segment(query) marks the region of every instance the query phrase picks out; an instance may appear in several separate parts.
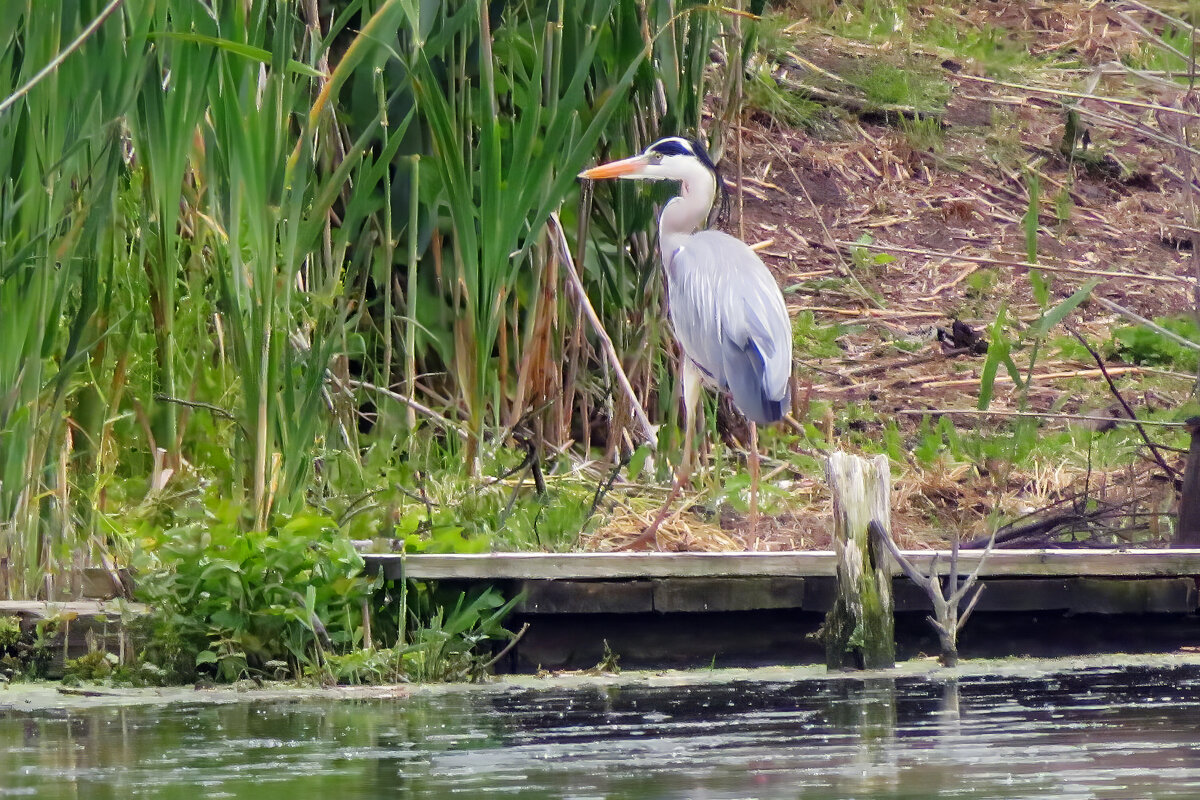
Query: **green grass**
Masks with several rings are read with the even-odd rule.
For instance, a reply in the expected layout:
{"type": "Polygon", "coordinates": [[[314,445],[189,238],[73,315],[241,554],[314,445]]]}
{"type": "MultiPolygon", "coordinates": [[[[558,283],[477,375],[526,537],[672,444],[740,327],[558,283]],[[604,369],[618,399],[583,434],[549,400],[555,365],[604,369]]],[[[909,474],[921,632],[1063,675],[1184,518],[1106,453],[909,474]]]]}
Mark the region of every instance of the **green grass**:
{"type": "Polygon", "coordinates": [[[940,76],[926,71],[913,63],[899,65],[881,61],[870,65],[865,71],[847,76],[860,87],[869,101],[882,105],[896,105],[925,110],[935,110],[943,107],[949,96],[949,87],[940,76]]]}
{"type": "Polygon", "coordinates": [[[785,125],[813,130],[819,129],[828,112],[822,105],[804,97],[796,91],[781,86],[772,74],[770,68],[764,65],[756,69],[748,76],[744,91],[744,103],[746,107],[758,110],[780,123],[785,125]]]}

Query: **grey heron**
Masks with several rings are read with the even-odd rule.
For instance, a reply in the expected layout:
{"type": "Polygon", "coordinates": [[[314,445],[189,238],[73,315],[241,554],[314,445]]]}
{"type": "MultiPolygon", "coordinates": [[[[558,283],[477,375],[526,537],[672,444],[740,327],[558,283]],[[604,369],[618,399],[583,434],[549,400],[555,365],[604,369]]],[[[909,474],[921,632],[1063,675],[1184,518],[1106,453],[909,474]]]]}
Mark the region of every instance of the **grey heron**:
{"type": "Polygon", "coordinates": [[[790,404],[790,380],[792,361],[792,331],[781,290],[762,260],[746,243],[722,231],[703,229],[722,182],[716,167],[700,142],[669,136],[654,143],[641,154],[585,170],[579,177],[591,180],[613,178],[679,181],[681,192],[664,206],[659,221],[659,247],[667,284],[668,314],[681,351],[684,415],[684,456],[666,504],[654,522],[633,544],[648,542],[655,534],[676,494],[691,473],[695,411],[703,382],[730,393],[734,404],[750,422],[751,526],[757,521],[758,466],[757,425],[780,421],[790,404]]]}

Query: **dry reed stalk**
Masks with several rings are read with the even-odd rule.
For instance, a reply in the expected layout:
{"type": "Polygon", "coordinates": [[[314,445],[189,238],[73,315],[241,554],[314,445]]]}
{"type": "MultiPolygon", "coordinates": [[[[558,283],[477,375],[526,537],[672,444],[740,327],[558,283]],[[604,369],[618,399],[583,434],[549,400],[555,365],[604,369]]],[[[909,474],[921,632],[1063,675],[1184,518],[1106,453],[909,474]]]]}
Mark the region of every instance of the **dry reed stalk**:
{"type": "Polygon", "coordinates": [[[841,308],[826,306],[801,306],[792,308],[788,311],[802,312],[807,311],[834,314],[844,316],[869,318],[873,321],[879,321],[920,317],[945,317],[945,313],[941,311],[921,311],[917,310],[899,311],[891,309],[841,308]]]}
{"type": "Polygon", "coordinates": [[[560,253],[566,265],[566,276],[571,289],[600,342],[605,355],[616,376],[619,385],[629,401],[632,414],[638,425],[639,432],[645,442],[656,442],[655,428],[651,424],[627,377],[612,341],[591,304],[579,275],[562,227],[556,212],[552,212],[547,219],[553,229],[560,247],[560,253]]]}
{"type": "MultiPolygon", "coordinates": [[[[1070,378],[1089,378],[1102,377],[1102,371],[1098,369],[1082,369],[1078,370],[1060,371],[1034,375],[1033,378],[1040,381],[1070,378]]],[[[961,386],[973,386],[979,383],[978,377],[963,379],[932,380],[920,379],[915,380],[910,383],[928,388],[943,388],[961,386]]],[[[1111,368],[1107,372],[1112,375],[1136,374],[1145,371],[1142,367],[1132,366],[1111,368]]],[[[1009,384],[1013,382],[1011,376],[1004,374],[998,374],[995,379],[995,384],[1009,384]]]]}

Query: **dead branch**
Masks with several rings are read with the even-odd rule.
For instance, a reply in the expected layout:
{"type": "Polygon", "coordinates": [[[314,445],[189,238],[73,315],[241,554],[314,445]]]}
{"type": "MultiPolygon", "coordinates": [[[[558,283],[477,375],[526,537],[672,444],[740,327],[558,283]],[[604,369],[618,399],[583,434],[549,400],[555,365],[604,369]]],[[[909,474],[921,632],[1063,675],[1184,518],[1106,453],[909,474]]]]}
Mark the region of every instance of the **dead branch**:
{"type": "Polygon", "coordinates": [[[963,546],[968,549],[976,549],[987,546],[989,542],[999,545],[1046,546],[1053,535],[1066,529],[1077,527],[1085,528],[1108,518],[1119,516],[1125,504],[1120,505],[1109,505],[1090,511],[1074,511],[1058,513],[1024,525],[1006,525],[999,528],[989,536],[982,536],[967,542],[963,546]]]}
{"type": "Polygon", "coordinates": [[[371,383],[354,379],[339,379],[331,373],[328,373],[329,379],[343,387],[366,389],[380,394],[403,404],[417,412],[428,417],[447,430],[451,430],[459,434],[460,438],[467,438],[468,434],[462,426],[439,413],[415,401],[408,397],[371,383]]]}
{"type": "Polygon", "coordinates": [[[944,584],[939,580],[937,571],[940,554],[935,555],[931,561],[928,576],[922,574],[907,560],[890,535],[876,519],[868,523],[869,533],[885,546],[908,578],[929,596],[935,615],[926,617],[939,637],[942,651],[939,661],[945,666],[955,666],[958,660],[957,635],[971,615],[985,586],[981,585],[972,593],[979,575],[994,544],[994,535],[981,555],[975,569],[961,583],[958,568],[959,538],[956,532],[953,538],[949,566],[944,584]],[[970,593],[966,608],[960,615],[959,608],[970,593]]]}

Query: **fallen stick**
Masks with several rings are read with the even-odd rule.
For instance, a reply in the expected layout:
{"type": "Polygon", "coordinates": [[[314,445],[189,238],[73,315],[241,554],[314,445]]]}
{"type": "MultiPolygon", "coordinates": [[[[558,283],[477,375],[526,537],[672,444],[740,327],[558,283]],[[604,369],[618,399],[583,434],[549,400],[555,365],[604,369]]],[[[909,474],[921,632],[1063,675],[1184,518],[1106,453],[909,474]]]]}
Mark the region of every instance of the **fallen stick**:
{"type": "Polygon", "coordinates": [[[1107,308],[1139,323],[1181,345],[1194,350],[1200,351],[1200,344],[1177,334],[1140,315],[1135,312],[1101,296],[1093,294],[1091,298],[1107,308]]]}
{"type": "Polygon", "coordinates": [[[916,356],[897,361],[857,368],[844,373],[847,378],[859,378],[893,370],[919,365],[933,361],[945,360],[972,352],[970,347],[961,347],[938,352],[916,356]]]}

